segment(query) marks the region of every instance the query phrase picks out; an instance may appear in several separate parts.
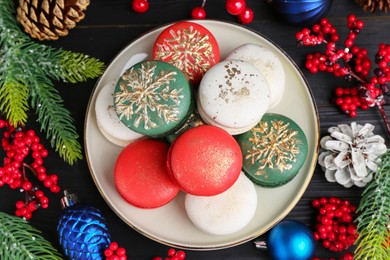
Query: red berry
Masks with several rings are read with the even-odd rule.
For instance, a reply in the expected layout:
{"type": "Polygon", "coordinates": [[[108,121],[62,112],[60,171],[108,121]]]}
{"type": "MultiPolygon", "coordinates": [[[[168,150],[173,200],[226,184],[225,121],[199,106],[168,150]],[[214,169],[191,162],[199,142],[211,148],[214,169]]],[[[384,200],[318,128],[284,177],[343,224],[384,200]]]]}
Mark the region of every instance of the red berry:
{"type": "Polygon", "coordinates": [[[142,13],[146,12],[149,8],[149,4],[148,0],[132,0],[132,8],[135,12],[142,13]]]}
{"type": "Polygon", "coordinates": [[[253,18],[254,18],[254,14],[253,10],[247,7],[246,7],[243,12],[241,12],[238,16],[238,20],[243,24],[247,24],[251,22],[252,22],[253,18]]]}
{"type": "Polygon", "coordinates": [[[226,0],[226,9],[228,12],[229,13],[233,15],[238,15],[245,11],[246,5],[246,4],[245,0],[226,0]]]}
{"type": "Polygon", "coordinates": [[[204,8],[200,7],[196,7],[192,9],[191,16],[194,19],[205,19],[206,17],[206,12],[204,8]]]}

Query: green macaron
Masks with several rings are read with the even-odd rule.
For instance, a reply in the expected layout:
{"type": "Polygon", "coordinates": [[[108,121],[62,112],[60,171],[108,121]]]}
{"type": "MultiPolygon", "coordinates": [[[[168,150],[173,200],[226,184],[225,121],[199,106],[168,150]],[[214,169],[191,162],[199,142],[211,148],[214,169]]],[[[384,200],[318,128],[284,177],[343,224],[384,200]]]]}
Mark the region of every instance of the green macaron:
{"type": "Polygon", "coordinates": [[[308,146],[306,137],[303,131],[296,122],[286,116],[278,114],[266,113],[258,124],[249,131],[237,136],[237,140],[243,153],[243,169],[247,176],[256,184],[265,187],[279,187],[291,181],[298,173],[305,161],[308,153],[308,146]]]}
{"type": "Polygon", "coordinates": [[[119,118],[127,127],[136,132],[153,137],[163,137],[173,132],[184,124],[192,111],[193,105],[193,95],[187,79],[183,73],[176,67],[168,63],[160,61],[143,61],[134,65],[123,73],[116,84],[114,95],[114,102],[115,110],[119,118]]]}

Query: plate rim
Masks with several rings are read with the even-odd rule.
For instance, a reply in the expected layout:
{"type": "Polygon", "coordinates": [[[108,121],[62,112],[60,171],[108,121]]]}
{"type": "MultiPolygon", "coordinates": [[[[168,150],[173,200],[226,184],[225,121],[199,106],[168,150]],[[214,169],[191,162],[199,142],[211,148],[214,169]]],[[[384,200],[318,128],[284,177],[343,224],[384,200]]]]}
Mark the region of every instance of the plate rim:
{"type": "Polygon", "coordinates": [[[309,185],[314,173],[317,162],[319,150],[320,130],[320,124],[318,110],[313,93],[308,81],[299,67],[293,59],[277,44],[269,38],[261,33],[247,26],[228,21],[224,21],[212,19],[195,20],[191,19],[185,19],[166,23],[154,27],[141,34],[132,40],[119,50],[116,54],[107,64],[108,64],[104,72],[96,81],[89,98],[84,121],[83,136],[84,150],[89,172],[100,194],[111,209],[121,220],[138,233],[152,240],[164,245],[181,249],[201,251],[218,250],[234,247],[245,243],[256,238],[269,230],[281,221],[290,213],[300,200],[309,185]],[[138,228],[132,223],[126,219],[119,213],[106,196],[99,184],[93,172],[88,150],[87,149],[86,133],[88,117],[92,105],[96,90],[107,70],[114,60],[116,60],[128,47],[141,38],[153,32],[178,22],[183,22],[181,21],[193,22],[202,24],[202,22],[209,22],[222,25],[225,24],[235,27],[238,29],[243,29],[255,34],[263,38],[270,43],[285,56],[297,72],[304,83],[310,97],[315,117],[314,131],[315,137],[314,139],[315,145],[313,157],[305,179],[295,197],[286,209],[279,214],[278,218],[264,227],[250,235],[229,243],[223,243],[222,245],[212,246],[190,246],[173,243],[158,238],[138,228]]]}

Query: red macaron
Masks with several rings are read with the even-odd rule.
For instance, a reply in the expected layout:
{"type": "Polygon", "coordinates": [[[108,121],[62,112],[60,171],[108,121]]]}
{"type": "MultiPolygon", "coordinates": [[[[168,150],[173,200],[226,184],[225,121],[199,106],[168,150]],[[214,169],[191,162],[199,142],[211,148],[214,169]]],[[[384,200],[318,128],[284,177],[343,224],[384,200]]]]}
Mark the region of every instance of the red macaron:
{"type": "Polygon", "coordinates": [[[178,137],[171,146],[168,154],[167,161],[168,168],[171,176],[184,192],[194,195],[203,196],[211,196],[219,194],[223,192],[232,186],[238,178],[242,167],[242,154],[239,145],[233,137],[221,128],[209,125],[203,125],[188,130],[178,137]]]}
{"type": "Polygon", "coordinates": [[[167,62],[175,66],[189,77],[191,83],[197,85],[202,77],[208,69],[220,61],[220,50],[216,39],[208,29],[198,23],[185,21],[181,21],[173,24],[165,29],[160,33],[155,41],[152,53],[153,59],[167,62]]]}
{"type": "Polygon", "coordinates": [[[134,206],[141,208],[157,208],[171,201],[178,193],[180,189],[171,179],[167,172],[166,161],[167,155],[169,148],[168,144],[162,141],[151,139],[143,139],[131,143],[122,150],[117,159],[115,164],[114,173],[115,184],[118,191],[125,200],[134,206]]]}

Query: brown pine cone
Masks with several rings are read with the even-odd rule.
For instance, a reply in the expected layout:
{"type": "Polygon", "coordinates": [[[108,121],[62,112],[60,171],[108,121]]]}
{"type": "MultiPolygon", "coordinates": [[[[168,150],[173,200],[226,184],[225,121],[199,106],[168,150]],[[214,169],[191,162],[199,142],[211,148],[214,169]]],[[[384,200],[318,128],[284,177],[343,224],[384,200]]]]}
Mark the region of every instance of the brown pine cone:
{"type": "Polygon", "coordinates": [[[20,0],[17,10],[17,20],[21,23],[24,28],[25,32],[29,34],[32,38],[36,38],[40,40],[57,40],[61,36],[65,36],[68,34],[68,30],[74,28],[78,22],[85,17],[84,11],[90,3],[90,0],[20,0]]]}
{"type": "Polygon", "coordinates": [[[369,12],[373,12],[377,9],[381,11],[386,12],[390,9],[390,0],[355,0],[355,1],[364,8],[362,9],[369,12]]]}

